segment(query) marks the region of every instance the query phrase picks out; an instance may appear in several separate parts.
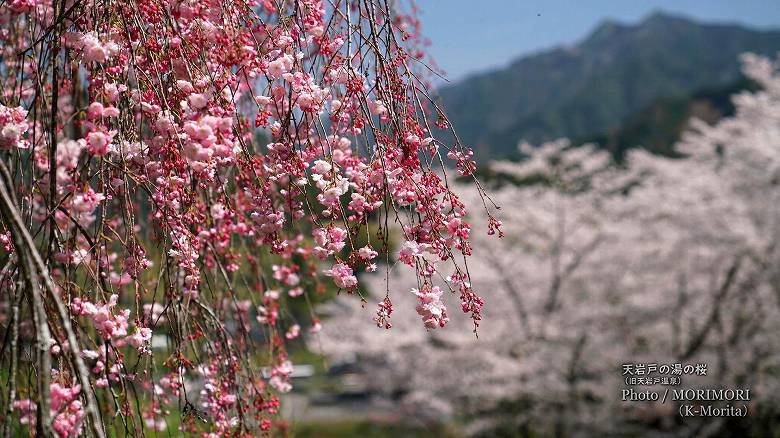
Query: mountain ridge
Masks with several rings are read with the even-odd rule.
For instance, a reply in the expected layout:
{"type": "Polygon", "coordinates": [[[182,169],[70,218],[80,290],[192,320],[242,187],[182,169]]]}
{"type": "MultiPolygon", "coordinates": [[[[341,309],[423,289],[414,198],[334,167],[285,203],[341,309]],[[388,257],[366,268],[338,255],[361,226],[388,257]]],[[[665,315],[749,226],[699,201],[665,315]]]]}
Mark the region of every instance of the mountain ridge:
{"type": "Polygon", "coordinates": [[[657,11],[636,24],[625,24],[612,20],[604,21],[575,45],[558,47],[518,58],[505,67],[468,76],[460,82],[440,87],[438,93],[456,130],[463,141],[475,149],[478,158],[486,159],[507,157],[515,153],[517,143],[522,139],[537,143],[563,136],[578,138],[595,135],[620,126],[626,119],[659,98],[685,96],[699,89],[723,87],[737,80],[740,74],[738,55],[748,51],[773,56],[780,48],[780,29],[758,30],[731,23],[700,23],[688,18],[657,11]]]}

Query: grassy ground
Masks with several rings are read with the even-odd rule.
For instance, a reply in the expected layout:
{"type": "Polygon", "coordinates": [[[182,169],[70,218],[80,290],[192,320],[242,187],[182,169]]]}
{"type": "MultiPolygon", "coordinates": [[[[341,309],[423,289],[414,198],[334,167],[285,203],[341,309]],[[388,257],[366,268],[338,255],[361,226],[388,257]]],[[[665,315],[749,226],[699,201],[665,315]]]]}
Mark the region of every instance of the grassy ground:
{"type": "Polygon", "coordinates": [[[407,425],[365,422],[349,422],[336,421],[332,422],[303,423],[294,427],[291,434],[297,438],[346,438],[354,437],[367,438],[386,438],[397,437],[410,438],[425,437],[458,438],[458,434],[444,427],[439,426],[427,428],[407,425]]]}

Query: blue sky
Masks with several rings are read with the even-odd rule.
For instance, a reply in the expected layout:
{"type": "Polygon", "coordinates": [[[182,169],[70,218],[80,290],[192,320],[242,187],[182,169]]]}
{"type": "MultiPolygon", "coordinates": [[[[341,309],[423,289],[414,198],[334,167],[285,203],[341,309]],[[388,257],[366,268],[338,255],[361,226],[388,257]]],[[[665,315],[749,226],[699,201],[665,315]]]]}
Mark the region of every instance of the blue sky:
{"type": "Polygon", "coordinates": [[[780,0],[583,0],[417,0],[424,33],[432,40],[431,53],[450,80],[460,79],[469,73],[487,70],[505,65],[514,58],[561,44],[573,43],[581,39],[603,20],[610,19],[628,23],[635,23],[654,11],[660,10],[710,22],[737,22],[759,28],[780,28],[780,0]]]}

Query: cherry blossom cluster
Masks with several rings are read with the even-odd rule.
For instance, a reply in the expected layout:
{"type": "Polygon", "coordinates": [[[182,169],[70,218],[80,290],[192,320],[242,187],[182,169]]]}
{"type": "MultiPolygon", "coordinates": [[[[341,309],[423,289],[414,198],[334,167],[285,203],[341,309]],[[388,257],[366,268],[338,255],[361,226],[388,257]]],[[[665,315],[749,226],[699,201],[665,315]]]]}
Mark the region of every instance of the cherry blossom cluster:
{"type": "Polygon", "coordinates": [[[10,108],[0,104],[0,126],[3,126],[0,130],[0,148],[4,149],[17,148],[25,149],[29,147],[29,142],[23,138],[23,134],[25,134],[29,128],[29,124],[27,120],[27,111],[22,107],[10,108]]]}
{"type": "MultiPolygon", "coordinates": [[[[5,205],[0,230],[3,259],[2,329],[14,345],[33,342],[38,346],[35,369],[18,361],[19,347],[2,365],[42,383],[1,398],[14,407],[19,393],[31,396],[11,414],[30,420],[34,408],[58,412],[52,427],[62,436],[74,435],[83,426],[99,437],[120,426],[122,434],[143,435],[145,429],[219,436],[252,436],[277,424],[278,393],[291,390],[293,369],[288,349],[323,327],[313,305],[337,293],[360,294],[361,273],[375,271],[395,239],[405,243],[400,260],[419,280],[420,313],[426,328],[442,327],[448,322],[441,296],[454,292],[477,326],[484,301],[472,288],[465,261],[472,252],[466,206],[448,184],[446,168],[469,176],[475,169],[471,149],[454,140],[439,141],[437,130],[451,130],[442,111],[426,93],[424,40],[413,4],[372,0],[192,0],[115,2],[93,1],[17,0],[0,4],[0,81],[0,148],[5,205]],[[77,388],[66,401],[55,402],[53,393],[63,387],[77,388]],[[447,278],[446,286],[432,286],[438,277],[447,278]],[[28,233],[35,248],[20,244],[28,233]],[[44,384],[55,377],[60,388],[44,384]]],[[[391,298],[389,292],[382,303],[381,326],[390,328],[391,298]]]]}
{"type": "MultiPolygon", "coordinates": [[[[50,409],[50,415],[52,418],[52,429],[61,437],[75,437],[81,434],[83,427],[83,421],[85,414],[79,395],[82,388],[78,385],[69,388],[58,383],[51,383],[49,388],[51,396],[50,409]]],[[[36,417],[37,405],[30,399],[23,399],[14,402],[14,409],[21,412],[20,423],[35,428],[36,424],[36,417]]]]}
{"type": "MultiPolygon", "coordinates": [[[[316,344],[336,362],[346,361],[356,368],[368,391],[386,397],[376,408],[384,413],[389,405],[420,421],[465,422],[467,432],[483,437],[521,430],[549,436],[605,436],[626,434],[683,436],[701,434],[728,435],[738,428],[759,436],[773,424],[756,417],[778,415],[777,392],[780,388],[772,370],[780,365],[780,315],[777,281],[780,270],[780,81],[780,61],[745,55],[744,71],[761,89],[732,96],[736,114],[711,125],[694,120],[675,148],[682,158],[657,157],[641,149],[630,150],[624,163],[615,164],[610,153],[593,145],[575,146],[566,139],[534,147],[523,143],[524,162],[490,162],[491,174],[524,184],[501,184],[490,194],[502,207],[504,240],[473,233],[474,255],[468,264],[474,288],[492,291],[478,339],[466,334],[473,321],[458,312],[445,312],[448,295],[400,268],[391,272],[393,284],[415,291],[381,302],[373,321],[383,328],[393,311],[392,332],[366,331],[370,317],[359,304],[345,299],[325,305],[332,316],[316,344]],[[680,423],[676,403],[631,403],[614,396],[627,387],[619,369],[626,358],[640,363],[708,363],[707,379],[683,379],[679,389],[707,389],[715,382],[725,388],[750,387],[752,417],[745,422],[735,418],[713,423],[711,418],[689,418],[680,423]],[[421,316],[426,326],[438,326],[450,319],[447,330],[429,330],[419,325],[421,316]]],[[[409,240],[399,247],[399,262],[425,266],[436,246],[409,240]]],[[[374,294],[386,291],[383,274],[366,279],[374,294]]],[[[489,226],[495,219],[478,215],[468,218],[475,229],[489,226]]],[[[481,200],[478,191],[463,185],[463,198],[467,203],[481,200]]],[[[465,310],[480,304],[467,296],[461,303],[465,310]]],[[[453,279],[437,279],[436,286],[451,284],[453,279]]],[[[661,395],[664,386],[647,386],[661,395]]]]}

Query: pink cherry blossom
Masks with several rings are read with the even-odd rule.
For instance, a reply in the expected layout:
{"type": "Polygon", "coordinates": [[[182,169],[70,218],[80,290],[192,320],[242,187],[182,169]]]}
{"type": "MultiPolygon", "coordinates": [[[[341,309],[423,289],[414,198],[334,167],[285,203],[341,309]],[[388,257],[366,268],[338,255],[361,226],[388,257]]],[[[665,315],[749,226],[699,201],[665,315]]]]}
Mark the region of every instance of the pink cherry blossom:
{"type": "MultiPolygon", "coordinates": [[[[3,103],[0,107],[0,146],[12,181],[0,178],[12,200],[3,210],[0,244],[10,256],[0,282],[0,320],[8,324],[22,285],[37,284],[43,303],[23,307],[15,346],[35,340],[46,353],[18,362],[16,397],[32,397],[7,418],[13,436],[34,434],[35,406],[45,406],[48,371],[59,398],[53,424],[56,434],[107,436],[139,432],[144,425],[163,434],[217,436],[272,434],[280,410],[278,393],[292,390],[290,348],[327,325],[316,306],[336,286],[349,294],[359,291],[359,273],[377,271],[397,239],[406,243],[401,256],[422,284],[452,274],[452,284],[472,320],[479,323],[482,298],[471,289],[466,260],[471,255],[467,210],[447,173],[453,163],[461,172],[473,170],[469,149],[449,134],[430,130],[446,116],[428,99],[420,98],[429,84],[424,38],[412,4],[363,0],[341,6],[318,0],[271,1],[65,2],[14,0],[0,7],[0,78],[3,84],[3,103]],[[184,409],[192,411],[173,424],[165,418],[184,409]],[[453,162],[435,148],[455,153],[453,162]],[[200,424],[196,419],[202,412],[209,422],[200,424]]],[[[445,320],[436,301],[423,302],[426,323],[445,320]]]]}
{"type": "Polygon", "coordinates": [[[23,149],[29,147],[29,144],[23,137],[29,128],[29,124],[26,119],[27,115],[27,111],[23,107],[10,108],[0,104],[0,149],[6,149],[14,147],[23,149]]]}
{"type": "Polygon", "coordinates": [[[357,285],[357,278],[353,275],[353,271],[350,267],[343,263],[336,263],[331,269],[324,271],[324,274],[333,278],[333,280],[337,287],[344,289],[351,289],[357,285]]]}

